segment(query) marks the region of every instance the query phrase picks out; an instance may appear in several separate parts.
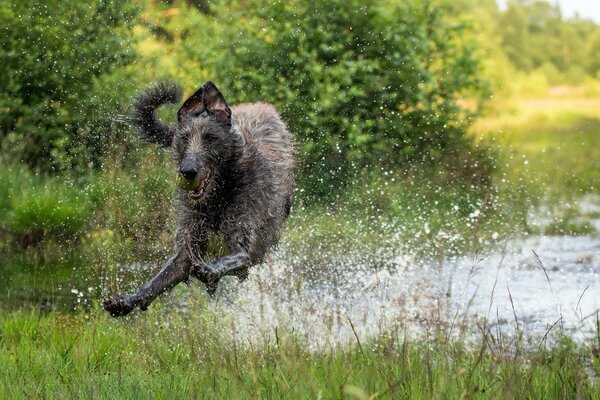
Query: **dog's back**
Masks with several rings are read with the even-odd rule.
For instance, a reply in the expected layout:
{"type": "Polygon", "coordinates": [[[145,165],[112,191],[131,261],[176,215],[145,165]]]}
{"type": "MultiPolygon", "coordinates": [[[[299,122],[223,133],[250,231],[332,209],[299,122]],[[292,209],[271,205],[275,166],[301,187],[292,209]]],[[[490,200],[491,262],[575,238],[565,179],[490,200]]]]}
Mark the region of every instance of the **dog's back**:
{"type": "Polygon", "coordinates": [[[274,174],[275,182],[285,194],[291,195],[293,184],[294,158],[294,146],[293,137],[273,106],[267,103],[258,102],[238,104],[232,107],[232,113],[233,125],[244,138],[246,146],[253,147],[272,167],[269,172],[274,174]]]}
{"type": "MultiPolygon", "coordinates": [[[[293,137],[273,106],[267,103],[258,102],[238,104],[232,107],[232,122],[235,130],[242,135],[244,142],[244,150],[243,155],[239,161],[239,165],[246,173],[244,204],[247,214],[246,228],[254,230],[253,234],[249,232],[247,236],[255,239],[252,247],[251,256],[257,261],[261,260],[268,249],[276,243],[281,228],[289,212],[292,200],[294,177],[294,144],[293,137]]],[[[235,220],[240,221],[238,215],[235,220]]]]}
{"type": "Polygon", "coordinates": [[[233,124],[244,137],[246,141],[256,145],[258,150],[270,161],[275,163],[282,168],[282,170],[291,172],[293,169],[293,138],[291,134],[275,109],[271,104],[260,102],[255,103],[245,103],[236,105],[232,107],[232,114],[233,124]]]}

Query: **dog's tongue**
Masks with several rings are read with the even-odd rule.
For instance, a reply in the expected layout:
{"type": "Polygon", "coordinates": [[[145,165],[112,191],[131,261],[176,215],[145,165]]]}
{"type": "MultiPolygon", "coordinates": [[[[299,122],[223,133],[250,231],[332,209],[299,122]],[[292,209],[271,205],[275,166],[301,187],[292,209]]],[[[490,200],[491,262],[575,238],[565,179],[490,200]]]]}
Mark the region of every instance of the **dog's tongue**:
{"type": "Polygon", "coordinates": [[[201,194],[204,192],[206,183],[206,180],[202,180],[199,185],[193,192],[195,194],[201,194]]]}

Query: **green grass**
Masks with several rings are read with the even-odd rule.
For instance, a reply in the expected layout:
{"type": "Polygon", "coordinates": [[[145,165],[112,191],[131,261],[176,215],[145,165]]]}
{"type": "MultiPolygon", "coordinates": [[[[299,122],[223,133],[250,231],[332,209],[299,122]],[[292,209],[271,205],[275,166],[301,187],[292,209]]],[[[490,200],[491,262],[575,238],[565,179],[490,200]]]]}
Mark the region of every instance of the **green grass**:
{"type": "Polygon", "coordinates": [[[386,250],[395,252],[402,250],[408,253],[430,258],[451,256],[493,246],[496,238],[514,234],[515,230],[525,226],[526,210],[523,195],[515,195],[513,199],[507,200],[507,192],[514,193],[514,187],[474,187],[467,185],[453,185],[435,184],[432,180],[410,179],[391,174],[387,177],[360,180],[362,184],[352,186],[348,191],[347,195],[326,206],[299,207],[295,208],[288,222],[282,240],[293,253],[315,255],[321,258],[329,255],[333,257],[358,251],[364,253],[386,250]]]}
{"type": "Polygon", "coordinates": [[[540,194],[551,199],[576,199],[587,193],[600,194],[600,177],[598,171],[600,160],[600,98],[578,99],[550,99],[514,101],[501,107],[504,111],[499,115],[481,119],[473,128],[473,132],[495,138],[501,147],[505,149],[504,170],[513,182],[524,180],[540,194]]]}
{"type": "Polygon", "coordinates": [[[591,220],[595,216],[579,208],[578,201],[586,195],[600,196],[600,175],[597,170],[600,159],[600,98],[547,98],[543,99],[514,99],[495,105],[495,113],[478,121],[472,128],[472,133],[496,144],[499,150],[499,173],[496,177],[496,188],[511,188],[499,199],[513,204],[508,208],[529,210],[531,214],[520,223],[528,233],[556,235],[576,235],[593,234],[595,230],[591,220]],[[547,220],[543,225],[538,224],[542,220],[547,220]]]}
{"type": "Polygon", "coordinates": [[[15,165],[5,161],[0,161],[0,236],[3,248],[9,252],[34,252],[51,260],[62,256],[59,248],[67,244],[93,257],[116,262],[129,262],[142,259],[147,260],[163,253],[166,247],[172,247],[169,223],[174,185],[174,172],[170,170],[169,155],[152,149],[141,149],[147,152],[147,162],[138,164],[134,169],[128,170],[121,165],[113,165],[109,162],[103,171],[83,176],[77,176],[66,173],[62,176],[39,174],[20,165],[15,165]]]}
{"type": "Polygon", "coordinates": [[[445,399],[450,398],[594,398],[600,395],[600,386],[589,377],[599,375],[598,343],[579,347],[566,338],[550,349],[540,347],[526,353],[516,344],[501,348],[483,341],[470,346],[436,337],[410,340],[397,331],[373,341],[310,352],[300,340],[282,332],[274,333],[272,341],[258,338],[252,343],[235,341],[231,333],[231,325],[206,312],[193,315],[166,314],[152,311],[126,320],[116,320],[97,314],[62,315],[57,313],[46,315],[23,311],[0,314],[0,398],[23,399],[39,398],[50,399],[78,398],[115,399],[225,398],[229,399],[268,398],[276,399],[325,398],[445,399]]]}
{"type": "Polygon", "coordinates": [[[75,238],[80,234],[91,212],[91,204],[85,193],[78,186],[77,182],[67,178],[50,178],[36,175],[21,166],[0,165],[0,234],[16,240],[20,247],[24,247],[41,242],[47,237],[54,237],[62,240],[75,238]]]}

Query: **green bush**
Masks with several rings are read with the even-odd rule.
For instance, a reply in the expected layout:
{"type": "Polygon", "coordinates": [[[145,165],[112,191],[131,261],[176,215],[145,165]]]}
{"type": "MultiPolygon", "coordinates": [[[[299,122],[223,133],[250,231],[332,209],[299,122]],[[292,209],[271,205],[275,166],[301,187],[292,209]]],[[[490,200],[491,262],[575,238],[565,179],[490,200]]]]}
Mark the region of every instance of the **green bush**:
{"type": "MultiPolygon", "coordinates": [[[[71,165],[85,166],[90,162],[97,162],[106,138],[97,132],[98,121],[108,121],[115,104],[102,96],[105,77],[133,60],[135,48],[132,44],[132,30],[135,13],[132,7],[125,2],[106,0],[94,0],[87,2],[57,0],[45,1],[15,1],[0,0],[0,23],[2,34],[0,53],[0,143],[3,152],[9,152],[15,157],[31,166],[47,171],[71,165]]],[[[122,83],[111,91],[111,96],[122,98],[122,83]]]]}
{"type": "Polygon", "coordinates": [[[187,35],[184,48],[192,59],[199,60],[234,102],[262,100],[274,102],[300,143],[302,184],[308,195],[327,196],[336,188],[342,187],[357,169],[402,166],[408,162],[418,160],[429,166],[438,163],[463,164],[473,146],[464,136],[472,114],[458,101],[466,96],[480,96],[484,85],[477,79],[478,63],[471,44],[464,38],[462,25],[449,23],[444,17],[444,7],[434,1],[385,2],[380,0],[352,1],[336,0],[318,3],[302,0],[275,3],[256,0],[213,4],[213,13],[198,20],[195,26],[189,25],[187,29],[203,29],[202,35],[187,35]]]}

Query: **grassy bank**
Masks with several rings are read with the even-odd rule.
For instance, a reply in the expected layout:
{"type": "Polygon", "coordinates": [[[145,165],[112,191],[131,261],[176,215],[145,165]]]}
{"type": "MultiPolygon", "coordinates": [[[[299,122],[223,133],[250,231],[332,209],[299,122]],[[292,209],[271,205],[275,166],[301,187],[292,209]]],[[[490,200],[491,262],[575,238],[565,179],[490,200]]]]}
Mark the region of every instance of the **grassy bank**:
{"type": "Polygon", "coordinates": [[[488,337],[472,347],[444,340],[443,335],[415,340],[406,339],[401,332],[395,332],[374,341],[365,341],[312,353],[298,340],[283,332],[274,332],[272,341],[257,339],[254,343],[237,342],[231,335],[231,327],[216,315],[200,312],[190,315],[148,313],[125,321],[116,321],[95,313],[74,316],[57,314],[43,315],[24,311],[10,314],[0,313],[0,397],[15,399],[45,398],[145,399],[152,398],[275,398],[279,399],[318,398],[395,398],[426,399],[441,398],[594,398],[600,395],[600,387],[595,380],[600,372],[598,360],[598,341],[578,347],[566,338],[549,350],[542,346],[526,353],[518,342],[502,346],[488,337]]]}
{"type": "Polygon", "coordinates": [[[527,174],[530,183],[547,196],[562,197],[563,199],[576,198],[588,193],[600,194],[600,183],[598,175],[597,163],[600,158],[600,98],[571,98],[550,97],[538,99],[518,99],[498,104],[497,109],[494,114],[480,120],[472,127],[473,132],[482,133],[495,138],[502,148],[512,150],[515,157],[504,170],[513,178],[518,174],[527,174]]]}
{"type": "Polygon", "coordinates": [[[519,193],[523,202],[512,203],[525,205],[530,212],[524,225],[526,231],[537,234],[566,235],[593,234],[595,230],[590,222],[590,218],[597,218],[597,212],[581,207],[580,200],[586,196],[597,205],[600,192],[600,177],[597,166],[600,159],[600,97],[549,96],[537,99],[512,99],[495,103],[493,112],[473,124],[472,133],[489,141],[495,142],[500,149],[498,182],[504,182],[514,189],[505,198],[511,198],[515,193],[519,193]]]}

